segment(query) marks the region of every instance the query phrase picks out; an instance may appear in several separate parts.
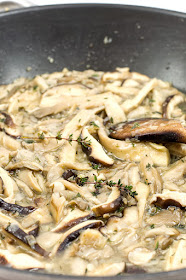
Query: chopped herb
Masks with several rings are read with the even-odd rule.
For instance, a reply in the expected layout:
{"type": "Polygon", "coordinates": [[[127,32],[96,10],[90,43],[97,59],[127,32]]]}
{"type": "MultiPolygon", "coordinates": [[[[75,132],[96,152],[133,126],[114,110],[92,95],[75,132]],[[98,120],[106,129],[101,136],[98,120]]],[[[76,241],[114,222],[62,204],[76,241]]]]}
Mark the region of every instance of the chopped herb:
{"type": "Polygon", "coordinates": [[[34,143],[34,140],[30,139],[25,139],[24,141],[29,144],[34,143]]]}
{"type": "Polygon", "coordinates": [[[38,87],[36,84],[33,88],[34,91],[36,91],[38,87]]]}
{"type": "Polygon", "coordinates": [[[152,229],[156,228],[155,227],[155,225],[153,224],[149,227],[152,229]]]}
{"type": "Polygon", "coordinates": [[[153,99],[149,99],[150,104],[151,103],[155,102],[155,100],[153,99]]]}
{"type": "Polygon", "coordinates": [[[45,136],[43,132],[39,133],[38,134],[38,138],[42,140],[46,139],[45,138],[45,136]]]}
{"type": "Polygon", "coordinates": [[[76,183],[81,186],[82,186],[86,183],[87,183],[89,177],[87,176],[85,177],[77,177],[76,179],[76,183]]]}
{"type": "Polygon", "coordinates": [[[60,131],[58,131],[56,137],[57,140],[61,140],[62,139],[62,135],[60,131]]]}
{"type": "Polygon", "coordinates": [[[116,184],[116,182],[114,182],[112,180],[108,181],[105,183],[111,187],[115,186],[116,184]]]}
{"type": "Polygon", "coordinates": [[[78,191],[77,195],[72,199],[75,199],[81,197],[81,195],[78,191]]]}
{"type": "Polygon", "coordinates": [[[174,226],[177,228],[182,229],[186,228],[185,227],[185,225],[183,224],[179,224],[174,226]]]}
{"type": "Polygon", "coordinates": [[[98,164],[92,163],[92,168],[96,170],[98,170],[100,168],[100,164],[98,164]]]}
{"type": "Polygon", "coordinates": [[[132,125],[131,129],[134,129],[140,126],[138,122],[135,122],[133,126],[132,125]]]}
{"type": "Polygon", "coordinates": [[[99,194],[95,191],[90,193],[94,196],[97,196],[99,194]]]}
{"type": "Polygon", "coordinates": [[[2,118],[1,117],[0,122],[5,123],[6,119],[7,118],[2,118]]]}
{"type": "Polygon", "coordinates": [[[156,242],[155,250],[157,250],[159,246],[159,241],[156,242]]]}
{"type": "Polygon", "coordinates": [[[72,145],[73,138],[73,134],[70,134],[68,140],[69,144],[72,145]]]}
{"type": "Polygon", "coordinates": [[[87,149],[91,144],[91,140],[87,140],[87,137],[83,138],[80,137],[80,135],[77,139],[77,142],[87,149]]]}
{"type": "Polygon", "coordinates": [[[125,206],[122,206],[118,208],[117,211],[119,213],[123,213],[124,207],[125,206]]]}
{"type": "Polygon", "coordinates": [[[77,121],[80,122],[82,120],[80,119],[77,121]]]}
{"type": "Polygon", "coordinates": [[[150,170],[151,168],[151,164],[149,162],[146,166],[147,170],[150,170]]]}
{"type": "Polygon", "coordinates": [[[93,121],[92,122],[91,120],[90,125],[94,125],[93,126],[98,128],[100,127],[93,121]]]}
{"type": "Polygon", "coordinates": [[[99,74],[94,74],[90,77],[99,77],[99,74]]]}
{"type": "Polygon", "coordinates": [[[111,117],[110,120],[111,123],[113,123],[113,117],[111,117]]]}
{"type": "Polygon", "coordinates": [[[151,112],[154,114],[158,114],[162,115],[162,113],[158,111],[151,112]]]}

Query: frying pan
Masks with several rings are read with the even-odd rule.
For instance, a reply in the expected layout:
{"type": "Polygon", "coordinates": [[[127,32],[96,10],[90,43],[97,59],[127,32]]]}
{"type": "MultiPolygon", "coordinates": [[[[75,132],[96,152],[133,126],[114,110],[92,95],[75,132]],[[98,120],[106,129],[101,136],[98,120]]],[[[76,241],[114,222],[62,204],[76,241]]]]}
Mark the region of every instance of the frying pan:
{"type": "MultiPolygon", "coordinates": [[[[79,5],[65,5],[27,8],[23,10],[16,10],[6,13],[0,14],[0,84],[8,83],[21,76],[32,77],[40,73],[58,71],[65,67],[71,69],[82,70],[90,68],[97,70],[111,71],[118,67],[128,66],[133,70],[149,75],[151,77],[157,77],[170,82],[176,87],[183,91],[186,91],[186,14],[155,9],[131,6],[115,5],[77,4],[79,5]]],[[[21,271],[17,271],[11,268],[0,267],[0,279],[4,280],[7,279],[47,280],[51,279],[58,280],[79,280],[83,277],[71,276],[62,276],[31,272],[21,271]]],[[[164,280],[186,280],[186,269],[176,271],[151,274],[145,274],[122,276],[117,276],[117,279],[133,280],[137,278],[139,280],[153,280],[157,279],[164,280]]],[[[114,279],[114,277],[98,278],[92,277],[93,280],[103,279],[108,280],[114,279]]]]}

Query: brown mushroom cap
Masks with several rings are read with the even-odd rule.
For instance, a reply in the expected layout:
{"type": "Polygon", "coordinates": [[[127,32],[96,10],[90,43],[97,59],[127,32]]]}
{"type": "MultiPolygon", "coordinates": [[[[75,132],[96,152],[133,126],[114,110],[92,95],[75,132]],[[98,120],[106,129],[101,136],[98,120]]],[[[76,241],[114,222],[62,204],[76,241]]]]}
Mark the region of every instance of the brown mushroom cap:
{"type": "Polygon", "coordinates": [[[110,128],[112,132],[108,135],[112,138],[120,140],[124,140],[128,138],[130,139],[133,138],[140,141],[147,141],[159,143],[168,142],[175,142],[186,143],[186,128],[181,122],[177,120],[161,118],[162,119],[150,118],[143,118],[132,121],[128,122],[120,123],[110,128]]]}

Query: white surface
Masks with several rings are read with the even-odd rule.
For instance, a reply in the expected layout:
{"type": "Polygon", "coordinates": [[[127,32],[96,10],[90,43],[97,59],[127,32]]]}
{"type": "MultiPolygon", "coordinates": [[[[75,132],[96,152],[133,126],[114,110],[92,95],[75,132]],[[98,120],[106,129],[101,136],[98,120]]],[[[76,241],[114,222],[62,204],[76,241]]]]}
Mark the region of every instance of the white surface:
{"type": "Polygon", "coordinates": [[[58,4],[77,3],[103,3],[122,4],[133,5],[144,6],[155,7],[165,9],[178,11],[186,13],[186,0],[29,0],[32,2],[36,5],[45,5],[58,4]]]}

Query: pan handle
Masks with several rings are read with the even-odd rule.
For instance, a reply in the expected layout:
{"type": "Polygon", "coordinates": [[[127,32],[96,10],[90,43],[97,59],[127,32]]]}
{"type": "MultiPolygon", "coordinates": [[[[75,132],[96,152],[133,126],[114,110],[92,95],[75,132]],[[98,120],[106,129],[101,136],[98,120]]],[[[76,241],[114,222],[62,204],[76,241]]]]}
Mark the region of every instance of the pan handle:
{"type": "Polygon", "coordinates": [[[36,5],[37,4],[33,3],[29,0],[16,0],[18,1],[11,0],[13,1],[5,0],[0,0],[0,12],[4,12],[15,9],[21,8],[28,7],[36,5]]]}

